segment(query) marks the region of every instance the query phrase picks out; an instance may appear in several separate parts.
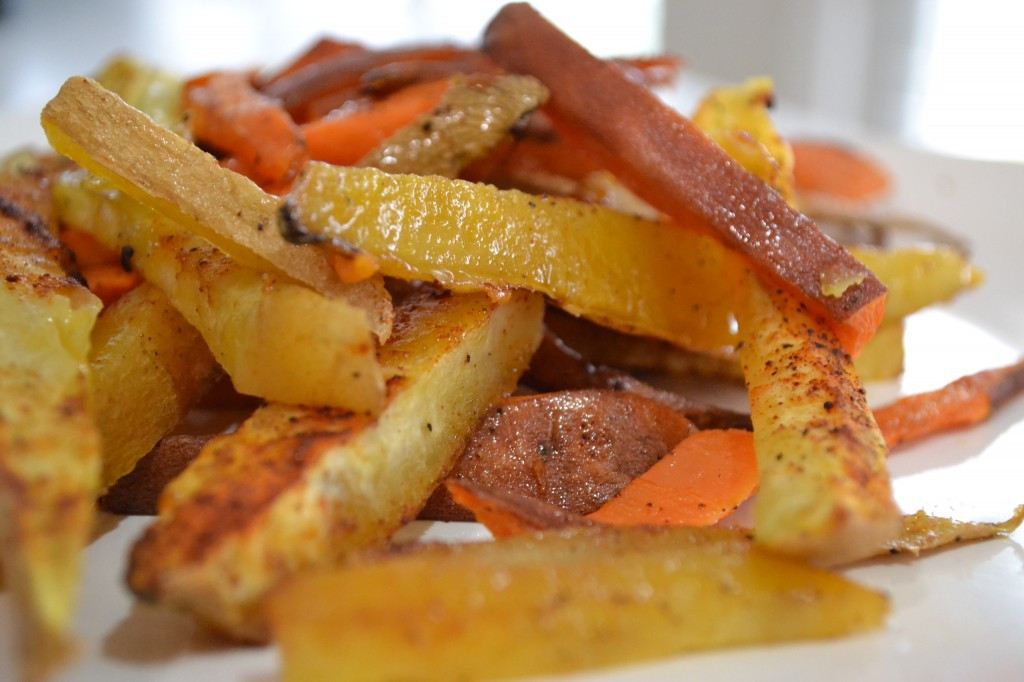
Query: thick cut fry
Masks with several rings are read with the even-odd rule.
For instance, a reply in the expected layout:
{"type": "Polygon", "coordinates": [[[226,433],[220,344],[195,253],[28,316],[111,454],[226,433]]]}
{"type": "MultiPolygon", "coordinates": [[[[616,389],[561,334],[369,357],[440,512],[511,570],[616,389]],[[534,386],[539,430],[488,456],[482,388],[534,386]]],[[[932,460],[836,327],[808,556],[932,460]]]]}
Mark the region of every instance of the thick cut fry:
{"type": "Polygon", "coordinates": [[[758,473],[752,434],[741,430],[704,430],[693,434],[676,445],[673,450],[625,487],[614,497],[588,516],[591,520],[614,525],[675,525],[704,526],[716,523],[730,514],[757,489],[758,473]]]}
{"type": "Polygon", "coordinates": [[[90,536],[100,468],[100,440],[89,409],[87,362],[90,332],[101,307],[100,301],[66,273],[67,254],[51,234],[43,218],[19,202],[19,191],[2,185],[21,184],[29,195],[39,188],[37,178],[0,178],[0,299],[0,538],[0,558],[5,585],[11,594],[18,622],[9,629],[17,638],[22,673],[26,679],[40,678],[48,668],[58,665],[69,652],[69,628],[78,590],[81,551],[90,536]]]}
{"type": "Polygon", "coordinates": [[[390,386],[387,406],[376,421],[341,411],[272,404],[261,409],[233,434],[213,440],[187,470],[166,489],[159,503],[160,518],[133,549],[128,583],[138,595],[188,609],[232,636],[249,639],[266,636],[260,616],[261,599],[278,581],[301,569],[333,565],[354,550],[384,544],[401,525],[415,516],[430,493],[448,471],[480,414],[513,388],[539,339],[543,304],[539,296],[518,292],[499,304],[485,295],[422,297],[403,303],[393,340],[379,352],[390,386]]]}
{"type": "Polygon", "coordinates": [[[603,147],[609,170],[640,197],[685,228],[709,231],[751,261],[770,287],[783,286],[817,311],[824,312],[849,351],[855,355],[877,328],[884,306],[885,288],[873,274],[817,229],[813,222],[790,207],[781,196],[735,162],[695,126],[640,84],[631,82],[616,66],[599,60],[554,27],[527,4],[507,4],[485,29],[485,52],[510,71],[535,76],[551,91],[550,108],[554,120],[591,144],[603,147]]]}
{"type": "Polygon", "coordinates": [[[383,342],[390,331],[391,308],[378,277],[372,284],[341,285],[324,253],[286,243],[278,228],[278,199],[265,193],[245,177],[218,166],[214,158],[180,136],[157,125],[152,120],[88,78],[70,78],[44,109],[41,120],[48,138],[54,148],[149,207],[181,223],[186,229],[207,239],[241,264],[266,270],[272,268],[326,295],[338,297],[363,311],[372,330],[383,342]]]}
{"type": "Polygon", "coordinates": [[[358,165],[377,168],[394,173],[410,173],[456,177],[468,163],[483,156],[504,139],[521,118],[541,105],[547,96],[546,90],[534,78],[517,76],[457,78],[434,109],[395,133],[359,161],[358,165]]]}
{"type": "Polygon", "coordinates": [[[384,402],[384,381],[374,353],[374,344],[362,312],[340,299],[328,298],[272,273],[239,265],[206,241],[185,231],[179,224],[110,189],[105,182],[82,173],[63,175],[54,192],[63,221],[91,233],[112,248],[127,249],[132,265],[163,292],[183,317],[199,331],[217,360],[240,392],[282,402],[327,405],[376,413],[384,402]]]}
{"type": "Polygon", "coordinates": [[[554,673],[616,665],[694,650],[835,636],[879,627],[888,609],[886,597],[836,576],[760,551],[742,536],[719,529],[591,529],[572,529],[491,543],[433,547],[383,560],[358,563],[334,571],[300,577],[273,595],[268,608],[273,630],[283,656],[284,681],[348,680],[490,679],[554,673]]]}
{"type": "Polygon", "coordinates": [[[743,260],[714,239],[602,207],[444,178],[386,174],[374,169],[342,168],[311,162],[285,204],[292,238],[322,237],[367,251],[379,259],[381,273],[406,279],[435,280],[456,291],[524,287],[546,294],[564,309],[624,331],[650,335],[691,348],[719,353],[737,341],[735,312],[745,280],[743,260]]]}
{"type": "Polygon", "coordinates": [[[994,409],[1024,391],[1024,359],[1012,365],[984,371],[963,377],[937,390],[903,397],[876,410],[874,414],[887,444],[891,448],[906,441],[920,438],[940,432],[981,422],[988,418],[994,409]]]}
{"type": "Polygon", "coordinates": [[[103,445],[103,467],[100,490],[104,491],[126,473],[163,437],[170,433],[221,373],[201,336],[173,307],[164,294],[152,284],[145,283],[102,312],[93,330],[90,357],[93,406],[103,445]]]}
{"type": "MultiPolygon", "coordinates": [[[[534,497],[576,513],[588,513],[594,511],[693,432],[692,424],[679,411],[629,392],[590,389],[514,397],[506,400],[486,413],[469,438],[464,451],[451,471],[451,477],[534,497]]],[[[423,512],[431,512],[430,518],[450,520],[473,520],[467,515],[459,516],[445,489],[439,487],[423,512]]]]}
{"type": "Polygon", "coordinates": [[[841,563],[873,554],[895,535],[900,513],[893,499],[887,467],[885,442],[866,403],[865,393],[848,356],[822,320],[784,292],[766,292],[752,279],[749,287],[751,302],[742,322],[748,331],[740,352],[749,394],[760,483],[754,509],[756,540],[768,548],[825,563],[841,563]]]}

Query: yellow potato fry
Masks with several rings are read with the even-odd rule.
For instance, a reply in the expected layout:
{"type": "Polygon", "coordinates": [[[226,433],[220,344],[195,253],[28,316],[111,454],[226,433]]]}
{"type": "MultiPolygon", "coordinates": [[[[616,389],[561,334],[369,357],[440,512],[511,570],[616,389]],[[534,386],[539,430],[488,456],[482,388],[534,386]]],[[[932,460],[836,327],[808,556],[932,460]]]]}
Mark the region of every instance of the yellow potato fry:
{"type": "Polygon", "coordinates": [[[70,78],[42,111],[41,122],[52,147],[145,205],[181,224],[188,231],[206,238],[240,264],[265,270],[271,269],[303,283],[325,295],[344,298],[363,310],[376,335],[383,341],[388,335],[391,315],[389,301],[371,293],[383,291],[379,283],[341,285],[325,253],[291,244],[282,239],[278,223],[278,200],[241,175],[220,167],[216,160],[184,138],[164,128],[89,78],[70,78]]]}
{"type": "Polygon", "coordinates": [[[949,300],[962,291],[978,286],[984,280],[981,271],[971,264],[961,251],[947,246],[933,245],[885,249],[866,247],[854,247],[850,249],[852,255],[870,268],[889,290],[886,301],[885,320],[901,319],[928,306],[949,300]]]}
{"type": "Polygon", "coordinates": [[[0,554],[5,582],[12,595],[18,622],[10,627],[17,636],[23,675],[34,678],[62,661],[69,652],[69,628],[78,592],[81,552],[91,533],[100,467],[100,441],[89,407],[87,360],[90,333],[101,306],[100,301],[63,271],[59,246],[38,217],[0,195],[0,271],[5,274],[0,286],[0,521],[0,554]]]}
{"type": "Polygon", "coordinates": [[[764,291],[751,277],[750,306],[741,323],[748,330],[741,349],[741,362],[749,394],[760,483],[754,506],[755,535],[759,543],[774,550],[830,564],[862,558],[876,552],[897,533],[900,515],[893,497],[886,462],[887,450],[849,356],[823,323],[785,293],[764,291]]]}
{"type": "Polygon", "coordinates": [[[132,265],[165,294],[176,309],[197,329],[239,392],[283,402],[326,405],[371,412],[379,411],[384,399],[384,382],[374,351],[375,345],[362,312],[340,299],[328,298],[273,273],[242,266],[199,237],[190,234],[177,223],[141,205],[102,182],[81,172],[62,176],[55,189],[55,198],[63,222],[91,233],[107,245],[129,254],[132,265]]]}
{"type": "Polygon", "coordinates": [[[261,639],[267,634],[259,611],[264,594],[282,579],[304,568],[332,566],[353,550],[382,545],[422,507],[430,493],[450,469],[480,415],[513,388],[540,340],[542,298],[520,291],[497,303],[485,295],[419,297],[401,306],[392,339],[379,353],[389,384],[388,404],[375,421],[348,412],[273,404],[259,410],[234,433],[213,440],[183,474],[168,486],[159,502],[159,519],[133,549],[128,583],[139,596],[188,609],[234,638],[261,639]]]}
{"type": "Polygon", "coordinates": [[[91,391],[95,416],[103,444],[103,463],[100,489],[101,493],[123,476],[163,437],[173,430],[221,372],[201,336],[172,306],[165,295],[152,284],[145,282],[103,311],[93,329],[90,355],[91,391]]]}
{"type": "Polygon", "coordinates": [[[886,597],[841,578],[761,551],[741,536],[718,529],[578,528],[482,544],[432,547],[381,560],[360,561],[336,570],[300,576],[272,595],[268,605],[269,619],[283,658],[283,679],[289,682],[352,679],[362,680],[491,679],[563,672],[623,664],[690,651],[750,644],[836,636],[879,627],[888,609],[886,597]]]}
{"type": "Polygon", "coordinates": [[[317,235],[362,249],[378,258],[383,274],[409,279],[435,280],[457,291],[523,287],[546,294],[560,307],[622,331],[658,337],[692,349],[717,352],[737,342],[735,307],[745,268],[741,258],[712,239],[664,223],[635,217],[607,208],[438,177],[391,175],[372,169],[344,168],[311,162],[286,204],[291,233],[317,235]]]}

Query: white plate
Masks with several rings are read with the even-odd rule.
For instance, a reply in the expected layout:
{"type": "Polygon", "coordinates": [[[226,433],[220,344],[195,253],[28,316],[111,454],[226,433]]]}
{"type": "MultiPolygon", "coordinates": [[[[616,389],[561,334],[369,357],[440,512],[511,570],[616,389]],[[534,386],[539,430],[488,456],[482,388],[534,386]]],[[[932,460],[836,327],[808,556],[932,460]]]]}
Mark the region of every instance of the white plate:
{"type": "MultiPolygon", "coordinates": [[[[840,640],[721,651],[655,662],[647,665],[560,678],[578,680],[780,680],[829,678],[832,682],[870,680],[1024,680],[1024,529],[1011,537],[957,547],[916,560],[882,560],[848,570],[849,576],[890,593],[893,610],[883,631],[840,640]]],[[[901,381],[868,387],[875,403],[899,394],[934,388],[965,373],[1011,361],[1024,351],[1024,259],[1024,167],[960,161],[862,141],[892,169],[899,185],[894,204],[915,215],[936,220],[968,238],[975,248],[976,262],[989,274],[987,285],[948,307],[915,316],[908,326],[908,370],[901,381]]],[[[105,516],[87,554],[82,599],[75,628],[82,641],[81,657],[60,677],[66,680],[235,680],[255,682],[276,679],[277,659],[273,648],[233,648],[219,643],[195,627],[188,618],[134,602],[122,585],[126,552],[148,520],[105,516]]],[[[1024,498],[1024,400],[1017,399],[983,426],[936,438],[894,454],[891,459],[897,497],[906,511],[920,509],[970,520],[1003,520],[1024,498]]],[[[0,116],[0,152],[26,140],[41,141],[37,123],[29,118],[0,116]]],[[[0,679],[12,679],[10,596],[0,593],[0,679]]],[[[443,538],[484,536],[475,524],[421,524],[414,530],[443,538]]]]}

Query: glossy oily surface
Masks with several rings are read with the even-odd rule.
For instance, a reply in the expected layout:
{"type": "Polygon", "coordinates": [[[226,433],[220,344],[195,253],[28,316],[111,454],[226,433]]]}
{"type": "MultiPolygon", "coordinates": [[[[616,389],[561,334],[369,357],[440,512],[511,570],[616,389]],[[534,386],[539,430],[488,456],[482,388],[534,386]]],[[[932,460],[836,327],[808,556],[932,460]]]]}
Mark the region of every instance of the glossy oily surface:
{"type": "MultiPolygon", "coordinates": [[[[847,570],[846,575],[890,594],[893,608],[884,629],[842,640],[718,651],[666,660],[646,665],[557,678],[591,682],[692,679],[729,680],[747,678],[754,669],[765,680],[813,679],[827,669],[831,680],[905,680],[1016,679],[1024,668],[1024,652],[1019,645],[1019,633],[1024,631],[1024,529],[1007,538],[957,547],[916,560],[896,559],[872,562],[847,570]]],[[[901,393],[933,389],[966,373],[1009,362],[1024,353],[1024,273],[1018,264],[1024,249],[1024,209],[1014,200],[1024,183],[1023,167],[954,160],[881,145],[869,149],[892,169],[897,186],[893,204],[903,212],[938,221],[967,239],[988,281],[952,305],[914,316],[908,323],[907,370],[899,381],[869,385],[869,399],[878,405],[901,393]]],[[[277,678],[278,660],[273,648],[230,648],[203,633],[190,619],[132,601],[122,583],[128,548],[150,520],[103,516],[87,554],[81,601],[74,628],[82,643],[80,658],[59,680],[179,680],[212,679],[268,682],[277,678]]],[[[1024,499],[1024,400],[1014,400],[987,424],[901,449],[889,458],[897,499],[905,512],[919,509],[969,520],[1002,520],[1024,499]]],[[[486,536],[476,525],[416,524],[403,533],[408,538],[480,539],[486,536]]],[[[5,151],[27,140],[42,141],[36,120],[0,118],[0,149],[5,151]]],[[[0,679],[12,679],[10,595],[0,592],[0,679]]]]}

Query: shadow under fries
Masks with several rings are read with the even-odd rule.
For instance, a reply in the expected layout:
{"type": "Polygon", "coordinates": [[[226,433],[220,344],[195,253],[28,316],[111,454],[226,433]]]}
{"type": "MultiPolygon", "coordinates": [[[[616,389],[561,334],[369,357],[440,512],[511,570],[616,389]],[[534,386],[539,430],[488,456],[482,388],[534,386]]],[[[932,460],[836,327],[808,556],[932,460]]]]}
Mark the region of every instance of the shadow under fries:
{"type": "Polygon", "coordinates": [[[195,621],[191,616],[162,607],[135,602],[127,616],[114,627],[103,641],[103,654],[111,659],[123,662],[145,664],[166,662],[188,654],[214,653],[236,649],[239,645],[219,637],[195,621]]]}

